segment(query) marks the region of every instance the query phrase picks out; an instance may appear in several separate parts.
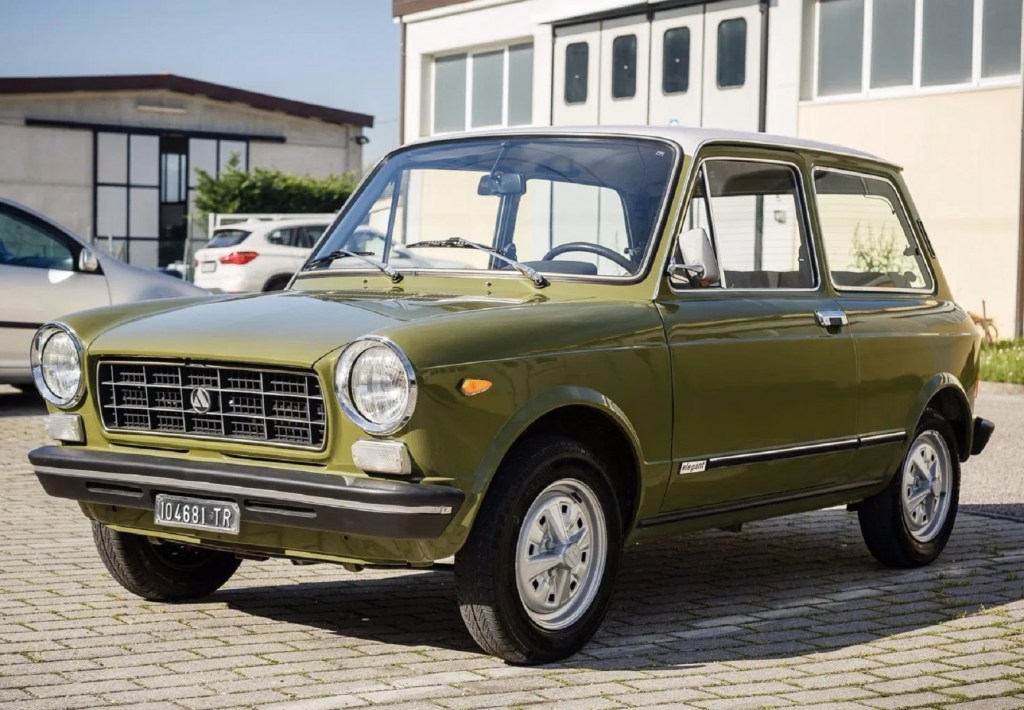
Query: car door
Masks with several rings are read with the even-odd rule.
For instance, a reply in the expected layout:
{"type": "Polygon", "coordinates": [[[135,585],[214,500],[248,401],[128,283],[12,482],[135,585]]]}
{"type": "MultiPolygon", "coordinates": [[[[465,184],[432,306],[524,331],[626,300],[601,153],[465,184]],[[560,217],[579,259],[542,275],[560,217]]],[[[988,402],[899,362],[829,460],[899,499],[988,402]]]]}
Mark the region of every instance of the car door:
{"type": "Polygon", "coordinates": [[[66,313],[110,304],[110,294],[104,275],[100,272],[83,272],[78,269],[78,258],[83,246],[56,228],[26,211],[5,203],[0,203],[0,295],[3,305],[0,311],[0,381],[25,381],[29,375],[29,346],[35,330],[43,323],[66,313]]]}
{"type": "Polygon", "coordinates": [[[717,262],[718,279],[697,276],[667,279],[657,303],[664,320],[672,364],[674,409],[673,471],[662,507],[666,521],[762,506],[791,497],[810,497],[857,484],[851,453],[856,447],[857,375],[853,339],[834,312],[838,308],[821,281],[808,219],[801,163],[796,156],[761,149],[755,158],[729,151],[702,161],[684,221],[684,229],[701,228],[717,262]]]}

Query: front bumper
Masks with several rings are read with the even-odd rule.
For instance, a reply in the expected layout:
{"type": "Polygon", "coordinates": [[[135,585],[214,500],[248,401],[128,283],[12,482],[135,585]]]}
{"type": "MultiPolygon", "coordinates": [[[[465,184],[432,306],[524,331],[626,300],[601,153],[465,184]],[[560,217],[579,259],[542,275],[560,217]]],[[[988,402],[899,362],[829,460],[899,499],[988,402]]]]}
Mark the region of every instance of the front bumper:
{"type": "Polygon", "coordinates": [[[387,539],[425,540],[440,537],[464,501],[464,493],[456,488],[397,481],[386,481],[310,471],[180,459],[156,456],[100,452],[47,445],[29,452],[29,459],[42,486],[49,495],[89,503],[153,510],[158,492],[238,503],[241,515],[243,542],[246,522],[252,522],[387,539]]]}

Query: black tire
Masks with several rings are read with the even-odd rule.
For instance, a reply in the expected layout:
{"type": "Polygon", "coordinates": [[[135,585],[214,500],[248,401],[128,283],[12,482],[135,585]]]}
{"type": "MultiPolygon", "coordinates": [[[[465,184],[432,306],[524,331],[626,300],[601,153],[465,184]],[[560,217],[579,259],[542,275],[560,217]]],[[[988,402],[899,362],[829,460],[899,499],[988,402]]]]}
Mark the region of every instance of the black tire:
{"type": "Polygon", "coordinates": [[[937,558],[944,548],[954,527],[958,506],[960,483],[960,466],[956,437],[949,423],[938,412],[926,410],[903,460],[889,484],[884,490],[861,503],[858,509],[859,522],[866,545],[873,556],[883,564],[896,568],[912,568],[927,565],[937,558]],[[904,510],[904,473],[910,458],[919,452],[918,445],[928,434],[940,437],[945,446],[945,465],[948,469],[949,487],[945,495],[936,496],[937,500],[949,497],[942,522],[929,521],[937,527],[933,535],[925,541],[911,530],[911,522],[904,510]]]}
{"type": "Polygon", "coordinates": [[[154,545],[146,537],[115,531],[93,520],[93,537],[101,559],[113,578],[127,590],[138,596],[150,601],[186,601],[208,596],[227,582],[238,568],[240,561],[233,554],[169,542],[154,545]]]}
{"type": "MultiPolygon", "coordinates": [[[[580,650],[594,635],[602,623],[610,603],[622,554],[623,527],[615,493],[601,461],[578,442],[559,437],[535,436],[516,445],[504,461],[490,487],[465,546],[455,555],[455,580],[461,615],[472,637],[483,650],[513,664],[530,665],[563,660],[580,650]],[[565,518],[568,509],[562,506],[562,532],[587,529],[587,550],[580,558],[581,546],[570,552],[568,542],[555,555],[574,560],[575,570],[585,570],[586,554],[591,554],[591,561],[604,557],[603,570],[598,562],[586,575],[578,584],[568,566],[551,571],[562,575],[570,591],[566,606],[576,611],[565,619],[565,627],[547,628],[531,614],[517,584],[517,546],[532,505],[558,486],[564,486],[579,504],[578,511],[587,511],[594,517],[584,529],[583,518],[565,518]],[[606,541],[599,545],[602,522],[606,541]],[[604,520],[596,519],[598,509],[604,520]]],[[[543,595],[553,591],[554,576],[546,580],[543,595]]],[[[545,518],[530,518],[543,524],[545,518]]]]}
{"type": "Polygon", "coordinates": [[[283,276],[279,275],[271,278],[267,281],[264,287],[264,292],[279,291],[284,289],[290,280],[291,276],[285,275],[283,276]]]}

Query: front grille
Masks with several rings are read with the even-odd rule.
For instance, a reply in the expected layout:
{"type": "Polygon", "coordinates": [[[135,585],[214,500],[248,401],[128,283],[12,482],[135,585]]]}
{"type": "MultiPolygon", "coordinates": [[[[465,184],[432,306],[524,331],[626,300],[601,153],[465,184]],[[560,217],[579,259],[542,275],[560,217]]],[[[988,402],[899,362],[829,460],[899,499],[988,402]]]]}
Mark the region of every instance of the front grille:
{"type": "Polygon", "coordinates": [[[159,362],[101,361],[99,365],[99,403],[104,426],[108,430],[242,441],[314,449],[323,449],[326,433],[326,418],[322,390],[317,375],[307,371],[260,368],[237,365],[194,364],[159,362]]]}

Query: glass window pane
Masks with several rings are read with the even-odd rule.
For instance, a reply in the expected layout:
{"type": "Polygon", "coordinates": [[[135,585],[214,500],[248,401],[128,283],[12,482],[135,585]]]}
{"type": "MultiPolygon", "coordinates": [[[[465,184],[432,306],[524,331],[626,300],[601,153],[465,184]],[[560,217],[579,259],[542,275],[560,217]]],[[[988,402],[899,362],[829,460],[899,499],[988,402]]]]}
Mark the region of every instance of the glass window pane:
{"type": "Polygon", "coordinates": [[[502,112],[504,57],[504,49],[490,52],[474,54],[472,60],[471,127],[502,125],[502,112]]]}
{"type": "Polygon", "coordinates": [[[533,122],[532,106],[533,89],[532,85],[533,73],[533,44],[526,44],[509,47],[508,125],[518,125],[529,124],[533,122]]]}
{"type": "Polygon", "coordinates": [[[129,236],[138,237],[159,237],[159,197],[158,190],[150,188],[139,188],[131,187],[130,191],[129,218],[129,236]]]}
{"type": "Polygon", "coordinates": [[[159,182],[159,137],[147,135],[131,135],[130,140],[130,152],[129,156],[130,174],[130,183],[134,185],[146,185],[157,186],[159,182]]]}
{"type": "Polygon", "coordinates": [[[217,166],[216,157],[217,141],[206,139],[189,139],[189,187],[195,187],[197,183],[195,171],[200,169],[216,177],[217,166]]]}
{"type": "Polygon", "coordinates": [[[711,215],[716,250],[725,288],[753,289],[774,288],[811,288],[814,284],[813,268],[809,259],[797,191],[797,175],[793,169],[785,166],[741,161],[709,161],[706,166],[711,198],[711,215]]]}
{"type": "Polygon", "coordinates": [[[682,93],[686,92],[689,87],[690,57],[690,31],[687,27],[668,29],[664,34],[663,41],[663,70],[662,89],[665,94],[682,93]]]}
{"type": "Polygon", "coordinates": [[[745,18],[738,18],[722,21],[718,27],[717,82],[719,88],[740,87],[745,84],[746,44],[747,27],[745,18]]]}
{"type": "Polygon", "coordinates": [[[127,134],[97,133],[97,180],[101,183],[110,183],[125,184],[127,180],[127,134]]]}
{"type": "Polygon", "coordinates": [[[96,217],[97,231],[96,238],[117,237],[124,237],[127,233],[127,189],[119,187],[109,187],[99,186],[96,191],[97,197],[97,213],[96,217]]]}
{"type": "Polygon", "coordinates": [[[821,96],[860,92],[862,88],[862,67],[864,28],[864,0],[820,0],[819,5],[818,65],[817,94],[821,96]]]}
{"type": "Polygon", "coordinates": [[[1019,74],[1021,67],[1022,0],[984,0],[983,19],[982,77],[1019,74]]]}
{"type": "Polygon", "coordinates": [[[614,38],[612,46],[612,98],[630,98],[636,95],[636,77],[637,39],[635,35],[627,35],[614,38]]]}
{"type": "Polygon", "coordinates": [[[222,140],[220,143],[220,162],[219,167],[221,175],[234,155],[238,156],[237,168],[241,171],[246,171],[247,157],[247,143],[240,141],[234,141],[222,140]]]}
{"type": "Polygon", "coordinates": [[[158,268],[159,264],[159,249],[160,243],[156,240],[151,240],[129,239],[129,262],[134,265],[146,268],[158,268]]]}
{"type": "Polygon", "coordinates": [[[565,73],[565,85],[564,98],[566,103],[585,103],[588,95],[588,75],[589,45],[585,42],[570,43],[566,48],[565,73]]]}
{"type": "Polygon", "coordinates": [[[465,129],[466,97],[466,72],[467,56],[463,54],[454,56],[439,58],[434,60],[434,95],[433,128],[434,132],[460,131],[465,129]]]}
{"type": "Polygon", "coordinates": [[[851,288],[932,289],[931,278],[922,253],[895,189],[888,181],[864,176],[818,170],[814,175],[819,216],[827,261],[833,281],[837,286],[851,288]]]}
{"type": "Polygon", "coordinates": [[[974,0],[927,0],[923,6],[923,39],[921,84],[925,86],[961,83],[971,80],[972,74],[973,11],[974,0]]]}
{"type": "Polygon", "coordinates": [[[871,88],[911,85],[913,81],[913,64],[915,0],[886,0],[874,3],[872,25],[871,88]]]}

